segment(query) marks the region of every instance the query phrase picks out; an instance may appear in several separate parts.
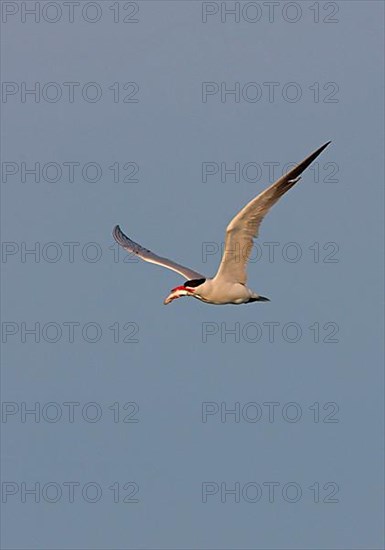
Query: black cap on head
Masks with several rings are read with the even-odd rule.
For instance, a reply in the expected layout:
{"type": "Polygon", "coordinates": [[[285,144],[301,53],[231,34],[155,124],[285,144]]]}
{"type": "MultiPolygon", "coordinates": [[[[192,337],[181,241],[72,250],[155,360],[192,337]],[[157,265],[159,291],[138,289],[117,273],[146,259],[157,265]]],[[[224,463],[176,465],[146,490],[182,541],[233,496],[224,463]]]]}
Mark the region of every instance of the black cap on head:
{"type": "Polygon", "coordinates": [[[200,279],[196,279],[187,281],[184,283],[184,287],[187,287],[194,288],[202,284],[207,280],[204,278],[200,279]]]}

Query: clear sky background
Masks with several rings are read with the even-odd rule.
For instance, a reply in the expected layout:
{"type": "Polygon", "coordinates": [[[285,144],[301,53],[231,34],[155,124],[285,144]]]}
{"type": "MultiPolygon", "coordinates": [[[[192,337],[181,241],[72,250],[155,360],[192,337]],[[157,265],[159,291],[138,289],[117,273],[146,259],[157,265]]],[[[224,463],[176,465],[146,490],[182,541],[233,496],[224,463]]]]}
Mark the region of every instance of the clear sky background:
{"type": "Polygon", "coordinates": [[[8,549],[376,549],[383,548],[383,378],[382,374],[383,304],[383,2],[282,2],[273,9],[262,2],[241,3],[238,22],[215,2],[80,2],[71,14],[63,2],[2,2],[2,267],[3,271],[2,464],[2,547],[8,549]],[[117,222],[133,240],[210,276],[216,272],[226,224],[241,207],[270,183],[268,163],[277,163],[276,177],[287,162],[297,162],[331,138],[332,144],[264,220],[254,260],[249,267],[249,286],[272,302],[218,307],[183,298],[165,307],[162,300],[182,279],[175,273],[141,262],[125,261],[124,253],[117,258],[111,232],[117,222]],[[202,163],[230,168],[239,162],[240,178],[218,173],[202,178],[202,163]],[[40,163],[40,182],[24,171],[40,163]],[[202,99],[203,82],[211,82],[214,93],[202,99]],[[36,4],[40,20],[24,12],[36,4]],[[239,86],[239,97],[219,93],[239,86]],[[23,93],[40,82],[37,96],[23,93]],[[39,418],[25,412],[33,407],[40,410],[39,418]],[[25,334],[38,323],[38,336],[25,334]],[[68,100],[71,81],[74,101],[68,100]],[[37,246],[36,255],[24,253],[37,246]],[[38,496],[25,492],[36,487],[38,496]]]}

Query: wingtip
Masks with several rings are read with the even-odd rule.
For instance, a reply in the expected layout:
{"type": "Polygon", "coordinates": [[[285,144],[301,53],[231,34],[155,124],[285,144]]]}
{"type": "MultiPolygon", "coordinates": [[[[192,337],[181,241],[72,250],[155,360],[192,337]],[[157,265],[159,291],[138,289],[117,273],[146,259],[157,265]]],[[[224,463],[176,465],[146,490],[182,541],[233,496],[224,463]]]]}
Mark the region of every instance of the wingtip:
{"type": "Polygon", "coordinates": [[[302,168],[300,171],[300,173],[310,165],[324,150],[331,142],[331,140],[321,146],[308,157],[301,163],[298,166],[302,168]]]}
{"type": "Polygon", "coordinates": [[[119,225],[116,225],[113,230],[112,233],[113,236],[115,240],[119,243],[119,237],[121,236],[122,232],[119,225]]]}

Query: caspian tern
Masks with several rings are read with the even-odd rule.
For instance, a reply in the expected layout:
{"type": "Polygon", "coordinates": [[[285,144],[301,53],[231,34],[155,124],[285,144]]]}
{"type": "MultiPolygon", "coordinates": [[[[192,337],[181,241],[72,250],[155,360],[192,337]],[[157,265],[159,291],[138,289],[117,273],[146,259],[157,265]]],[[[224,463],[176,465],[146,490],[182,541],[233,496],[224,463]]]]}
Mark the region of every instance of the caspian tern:
{"type": "Polygon", "coordinates": [[[157,255],[128,238],[117,225],[112,232],[116,241],[130,253],[134,253],[145,261],[159,265],[179,273],[187,280],[184,285],[173,288],[163,303],[168,304],[174,300],[183,296],[191,296],[209,304],[243,304],[258,301],[271,301],[267,298],[259,295],[246,286],[247,278],[246,268],[253,244],[253,239],[257,237],[260,225],[264,217],[270,209],[279,199],[285,193],[299,181],[300,175],[318,156],[330,144],[330,140],[249,202],[231,221],[227,227],[226,232],[225,249],[216,275],[212,278],[208,278],[197,272],[174,262],[168,259],[157,255]]]}

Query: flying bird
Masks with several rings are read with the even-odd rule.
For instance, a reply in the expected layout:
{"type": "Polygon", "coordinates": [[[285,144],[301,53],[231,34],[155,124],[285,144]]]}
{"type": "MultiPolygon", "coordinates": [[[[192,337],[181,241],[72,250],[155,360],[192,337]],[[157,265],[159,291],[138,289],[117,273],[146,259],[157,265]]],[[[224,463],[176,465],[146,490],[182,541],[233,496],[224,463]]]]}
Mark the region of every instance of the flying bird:
{"type": "Polygon", "coordinates": [[[184,277],[186,281],[183,285],[173,288],[163,303],[168,304],[174,300],[183,296],[191,296],[206,303],[218,305],[225,304],[244,304],[259,301],[270,301],[269,299],[258,294],[246,286],[247,280],[246,268],[253,244],[253,239],[258,236],[259,228],[264,217],[270,209],[280,198],[284,194],[299,181],[301,173],[311,164],[330,143],[330,140],[318,149],[287,173],[249,202],[244,208],[240,210],[227,226],[224,252],[217,273],[213,278],[209,278],[202,274],[166,258],[157,255],[133,241],[123,233],[118,225],[114,228],[113,233],[114,238],[127,252],[135,254],[145,261],[159,265],[176,272],[184,277]]]}

